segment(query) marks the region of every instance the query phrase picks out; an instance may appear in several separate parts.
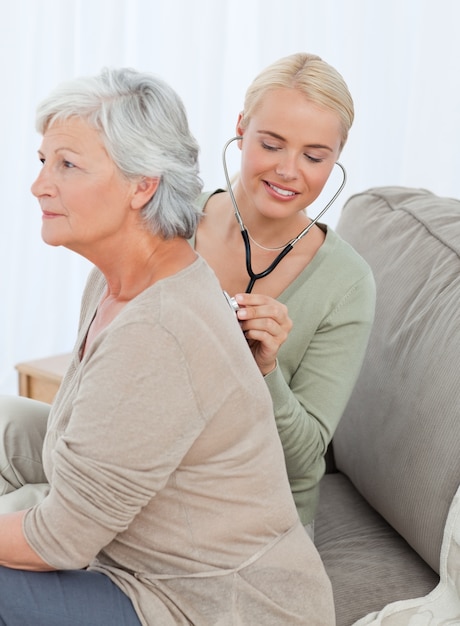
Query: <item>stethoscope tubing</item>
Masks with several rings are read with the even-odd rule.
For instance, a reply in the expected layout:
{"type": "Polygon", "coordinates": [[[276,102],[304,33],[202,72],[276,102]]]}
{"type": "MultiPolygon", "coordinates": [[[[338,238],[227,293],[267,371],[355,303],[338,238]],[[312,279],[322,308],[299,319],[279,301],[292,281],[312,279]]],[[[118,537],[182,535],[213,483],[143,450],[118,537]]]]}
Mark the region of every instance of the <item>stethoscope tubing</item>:
{"type": "Polygon", "coordinates": [[[247,230],[240,214],[229,176],[226,160],[226,152],[229,145],[234,141],[241,140],[243,137],[238,135],[227,141],[224,146],[222,155],[223,163],[223,168],[228,190],[234,209],[234,213],[240,228],[244,243],[245,249],[245,259],[247,272],[250,279],[246,288],[246,293],[250,293],[256,281],[270,274],[277,266],[284,257],[291,251],[295,244],[303,238],[325,213],[330,208],[344,188],[347,181],[347,176],[345,168],[340,162],[336,161],[336,165],[341,169],[343,176],[343,180],[337,191],[326,205],[308,225],[291,241],[285,246],[270,265],[266,269],[259,273],[254,272],[252,266],[252,260],[250,240],[247,230]]]}

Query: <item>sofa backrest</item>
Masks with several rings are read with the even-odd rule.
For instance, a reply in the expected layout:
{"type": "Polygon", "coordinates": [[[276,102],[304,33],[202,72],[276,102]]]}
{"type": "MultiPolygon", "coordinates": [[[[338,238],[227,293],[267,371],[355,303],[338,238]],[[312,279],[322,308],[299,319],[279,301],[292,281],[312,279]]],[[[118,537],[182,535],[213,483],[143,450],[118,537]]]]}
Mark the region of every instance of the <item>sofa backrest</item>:
{"type": "Polygon", "coordinates": [[[336,231],[365,258],[373,270],[377,288],[376,316],[363,366],[355,388],[333,440],[336,467],[348,476],[360,493],[406,540],[433,569],[438,571],[443,530],[450,503],[460,482],[460,201],[437,196],[425,190],[396,187],[374,188],[351,197],[345,204],[336,231]]]}

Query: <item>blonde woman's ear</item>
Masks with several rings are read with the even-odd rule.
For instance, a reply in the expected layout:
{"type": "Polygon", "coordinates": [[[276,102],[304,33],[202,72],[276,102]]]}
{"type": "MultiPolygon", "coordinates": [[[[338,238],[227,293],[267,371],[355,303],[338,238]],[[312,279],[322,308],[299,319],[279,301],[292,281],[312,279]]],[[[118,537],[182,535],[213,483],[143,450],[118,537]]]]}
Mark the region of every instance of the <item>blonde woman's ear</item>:
{"type": "MultiPolygon", "coordinates": [[[[236,128],[236,135],[242,137],[244,133],[243,123],[244,113],[240,112],[238,116],[238,118],[236,128]]],[[[239,145],[242,142],[238,142],[239,145]]]]}

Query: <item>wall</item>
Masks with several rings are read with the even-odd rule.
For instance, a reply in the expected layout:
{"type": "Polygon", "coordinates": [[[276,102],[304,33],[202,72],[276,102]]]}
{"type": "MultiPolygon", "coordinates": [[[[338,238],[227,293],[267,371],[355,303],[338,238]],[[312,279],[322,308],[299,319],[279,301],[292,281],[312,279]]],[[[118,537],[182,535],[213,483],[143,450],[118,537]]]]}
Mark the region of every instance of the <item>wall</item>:
{"type": "MultiPolygon", "coordinates": [[[[460,4],[453,0],[286,0],[282,3],[271,0],[172,0],[22,0],[16,3],[0,1],[0,60],[3,82],[0,122],[0,173],[3,204],[0,214],[0,286],[2,297],[0,312],[0,393],[16,392],[15,362],[69,350],[74,340],[81,292],[89,267],[87,262],[66,250],[49,248],[40,239],[40,211],[29,190],[38,169],[37,151],[40,140],[34,129],[34,107],[58,82],[77,75],[97,72],[103,65],[129,65],[157,73],[170,82],[184,98],[192,128],[202,147],[202,176],[207,188],[222,185],[221,150],[225,141],[233,134],[246,86],[260,69],[279,57],[300,50],[314,51],[337,68],[348,82],[356,103],[356,121],[341,159],[349,172],[346,190],[324,220],[333,226],[348,195],[375,185],[403,185],[429,188],[440,195],[459,196],[460,85],[458,76],[460,4]]],[[[231,172],[238,168],[235,153],[229,157],[231,172]]],[[[325,194],[332,196],[335,180],[325,194]]],[[[312,216],[320,205],[313,206],[312,216]]]]}

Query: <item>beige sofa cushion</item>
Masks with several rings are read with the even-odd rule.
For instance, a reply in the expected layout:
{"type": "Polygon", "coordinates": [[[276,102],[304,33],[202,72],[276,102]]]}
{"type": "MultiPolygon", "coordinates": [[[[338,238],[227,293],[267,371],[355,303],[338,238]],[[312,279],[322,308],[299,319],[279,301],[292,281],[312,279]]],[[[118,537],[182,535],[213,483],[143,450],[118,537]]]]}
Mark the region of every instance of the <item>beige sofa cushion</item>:
{"type": "Polygon", "coordinates": [[[439,577],[407,543],[365,500],[341,472],[327,474],[322,478],[319,507],[315,520],[315,542],[333,587],[337,626],[349,626],[362,617],[374,611],[380,610],[389,603],[427,595],[437,584],[439,577]]]}
{"type": "Polygon", "coordinates": [[[450,504],[460,482],[460,201],[438,197],[425,190],[394,187],[372,189],[351,197],[345,206],[336,230],[360,252],[373,269],[377,287],[376,317],[362,371],[334,439],[334,451],[337,468],[345,474],[364,497],[406,540],[433,569],[439,572],[439,558],[444,526],[450,504]]]}

